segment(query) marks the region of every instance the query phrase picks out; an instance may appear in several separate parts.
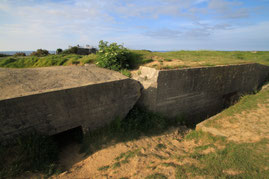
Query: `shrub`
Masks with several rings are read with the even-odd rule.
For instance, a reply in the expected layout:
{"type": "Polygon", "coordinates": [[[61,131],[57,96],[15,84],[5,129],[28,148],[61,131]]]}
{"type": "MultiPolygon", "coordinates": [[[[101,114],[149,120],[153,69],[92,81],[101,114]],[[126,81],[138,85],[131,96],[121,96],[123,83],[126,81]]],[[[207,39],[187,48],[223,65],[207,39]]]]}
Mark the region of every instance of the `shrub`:
{"type": "Polygon", "coordinates": [[[45,56],[49,55],[49,54],[48,50],[43,49],[39,49],[36,51],[31,53],[30,55],[33,56],[37,56],[42,57],[40,56],[45,56]]]}
{"type": "Polygon", "coordinates": [[[116,44],[118,43],[111,43],[109,46],[108,43],[101,40],[99,43],[99,50],[97,53],[97,65],[101,67],[106,68],[113,70],[120,71],[118,70],[124,69],[129,67],[128,61],[128,57],[130,52],[124,47],[121,45],[116,44]]]}
{"type": "Polygon", "coordinates": [[[27,55],[23,52],[17,52],[13,55],[16,56],[25,56],[27,55]]]}
{"type": "Polygon", "coordinates": [[[59,47],[56,51],[56,54],[59,54],[63,52],[64,51],[60,48],[59,47]]]}

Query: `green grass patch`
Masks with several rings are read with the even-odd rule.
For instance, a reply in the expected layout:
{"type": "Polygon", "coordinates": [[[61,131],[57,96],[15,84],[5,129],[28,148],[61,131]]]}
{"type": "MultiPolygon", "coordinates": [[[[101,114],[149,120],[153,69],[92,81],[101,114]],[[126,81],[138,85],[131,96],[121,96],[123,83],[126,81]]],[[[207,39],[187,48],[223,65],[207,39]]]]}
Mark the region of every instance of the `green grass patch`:
{"type": "Polygon", "coordinates": [[[95,54],[86,55],[66,54],[59,54],[57,55],[50,55],[42,57],[32,56],[27,56],[23,57],[15,56],[0,58],[0,67],[13,68],[26,68],[37,67],[58,66],[71,65],[71,64],[75,65],[80,64],[82,65],[87,63],[91,63],[95,62],[96,56],[95,54]]]}
{"type": "Polygon", "coordinates": [[[267,146],[269,141],[265,139],[257,143],[245,143],[241,144],[233,143],[227,143],[225,149],[216,151],[212,153],[206,154],[197,154],[199,153],[190,154],[190,157],[194,158],[200,162],[201,166],[189,165],[184,165],[177,168],[177,176],[190,174],[193,176],[201,176],[205,175],[206,176],[221,177],[228,178],[226,177],[245,178],[266,178],[267,175],[268,177],[269,171],[265,169],[268,167],[269,155],[267,151],[267,146]],[[236,173],[234,177],[227,172],[225,172],[230,170],[236,173]]]}
{"type": "Polygon", "coordinates": [[[112,166],[111,168],[114,169],[121,167],[121,163],[119,162],[115,162],[112,166]]]}
{"type": "Polygon", "coordinates": [[[193,131],[184,137],[187,140],[198,140],[201,145],[195,148],[194,152],[185,154],[187,155],[183,158],[190,158],[195,159],[198,163],[193,164],[177,165],[176,168],[176,178],[187,178],[191,176],[200,176],[218,178],[265,178],[269,175],[268,164],[269,158],[268,147],[269,141],[268,139],[264,139],[259,142],[255,143],[239,143],[229,142],[221,137],[212,136],[211,134],[199,131],[193,131]],[[203,154],[202,151],[210,147],[214,147],[215,151],[207,154],[203,154]],[[223,149],[219,149],[215,146],[219,144],[226,147],[223,149]],[[229,173],[231,170],[233,174],[229,173]],[[202,145],[206,142],[206,145],[202,145]]]}
{"type": "Polygon", "coordinates": [[[122,69],[120,72],[124,75],[130,78],[131,78],[131,72],[130,71],[126,69],[122,69]]]}
{"type": "Polygon", "coordinates": [[[169,59],[164,59],[164,61],[171,62],[173,60],[169,59]]]}
{"type": "Polygon", "coordinates": [[[267,51],[259,51],[255,53],[248,51],[209,51],[204,50],[200,51],[182,51],[160,52],[152,52],[151,56],[157,56],[162,57],[165,59],[178,59],[184,62],[203,62],[202,65],[198,64],[195,65],[199,66],[203,66],[206,64],[211,65],[209,66],[216,65],[238,64],[247,63],[258,63],[266,65],[269,65],[269,61],[266,59],[269,59],[269,52],[267,51]]]}
{"type": "Polygon", "coordinates": [[[57,144],[50,138],[46,136],[39,135],[35,133],[18,137],[15,144],[11,146],[0,147],[0,157],[1,161],[0,174],[0,178],[11,178],[19,175],[27,171],[44,173],[45,175],[49,176],[55,173],[59,172],[56,163],[58,159],[58,152],[59,152],[57,144]]]}
{"type": "Polygon", "coordinates": [[[105,171],[109,169],[111,167],[108,165],[104,166],[103,166],[99,168],[98,167],[98,171],[105,171]]]}
{"type": "Polygon", "coordinates": [[[117,157],[114,159],[118,161],[122,159],[127,160],[130,158],[132,158],[136,156],[140,151],[139,149],[135,149],[137,150],[129,151],[128,151],[124,153],[122,153],[117,157]]]}
{"type": "Polygon", "coordinates": [[[155,174],[150,175],[145,178],[146,179],[167,179],[167,177],[163,174],[159,173],[155,173],[155,174]]]}
{"type": "Polygon", "coordinates": [[[198,130],[193,130],[184,137],[185,140],[194,140],[198,142],[198,141],[202,141],[206,143],[214,143],[218,142],[219,143],[223,143],[227,140],[226,139],[225,137],[217,136],[213,136],[209,133],[204,132],[199,130],[197,131],[198,130]]]}

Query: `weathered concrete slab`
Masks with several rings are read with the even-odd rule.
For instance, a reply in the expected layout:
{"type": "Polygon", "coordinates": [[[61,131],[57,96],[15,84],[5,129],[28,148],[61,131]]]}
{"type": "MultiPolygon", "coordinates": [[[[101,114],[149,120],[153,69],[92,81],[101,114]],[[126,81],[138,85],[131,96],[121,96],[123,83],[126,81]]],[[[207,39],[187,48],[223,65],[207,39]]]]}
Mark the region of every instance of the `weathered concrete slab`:
{"type": "Polygon", "coordinates": [[[96,66],[80,67],[71,66],[69,67],[57,67],[26,69],[0,69],[0,127],[0,141],[7,139],[21,133],[31,130],[35,130],[42,133],[51,135],[71,129],[80,126],[84,129],[95,129],[108,123],[117,117],[124,118],[132,107],[136,103],[140,96],[141,85],[137,81],[127,78],[119,73],[112,71],[95,67],[96,66]]]}
{"type": "Polygon", "coordinates": [[[256,90],[268,79],[269,73],[269,67],[258,64],[246,64],[242,65],[235,65],[211,67],[192,68],[169,70],[165,70],[161,71],[147,67],[141,67],[140,70],[139,75],[133,78],[138,80],[143,84],[144,88],[142,95],[139,101],[139,105],[146,107],[152,111],[161,113],[166,116],[172,118],[182,115],[186,116],[191,123],[196,123],[202,119],[214,115],[226,107],[242,94],[251,92],[256,90]]]}
{"type": "Polygon", "coordinates": [[[0,68],[0,100],[29,95],[58,90],[71,88],[83,86],[87,85],[124,79],[128,79],[121,74],[114,71],[96,67],[95,65],[90,65],[88,66],[65,66],[53,67],[31,68],[18,69],[4,68],[0,68]]]}

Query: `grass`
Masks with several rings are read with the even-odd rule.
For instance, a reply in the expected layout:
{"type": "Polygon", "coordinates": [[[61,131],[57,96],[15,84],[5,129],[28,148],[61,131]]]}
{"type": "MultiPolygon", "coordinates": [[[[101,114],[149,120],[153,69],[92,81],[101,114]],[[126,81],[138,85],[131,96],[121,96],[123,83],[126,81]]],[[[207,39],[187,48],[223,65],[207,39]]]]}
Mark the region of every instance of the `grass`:
{"type": "Polygon", "coordinates": [[[120,162],[116,162],[112,165],[112,169],[115,169],[121,167],[121,163],[120,162]]]}
{"type": "Polygon", "coordinates": [[[131,72],[129,70],[125,69],[124,69],[120,71],[122,74],[130,78],[131,76],[131,72]]]}
{"type": "MultiPolygon", "coordinates": [[[[141,59],[150,59],[159,63],[159,65],[157,64],[151,65],[151,67],[162,70],[165,69],[176,69],[192,67],[212,67],[218,65],[242,64],[251,63],[258,63],[266,65],[269,65],[269,51],[260,51],[256,52],[246,51],[208,51],[205,50],[201,51],[181,51],[159,52],[138,51],[134,51],[135,53],[140,54],[141,59]],[[172,64],[168,63],[170,62],[175,62],[172,64]]],[[[139,63],[139,59],[136,63],[141,65],[144,63],[139,63]]]]}
{"type": "Polygon", "coordinates": [[[108,165],[104,166],[103,166],[99,168],[98,167],[98,171],[105,171],[109,169],[111,167],[108,165]]]}
{"type": "Polygon", "coordinates": [[[172,120],[167,120],[163,117],[161,115],[157,114],[144,110],[140,108],[134,107],[129,113],[126,118],[122,120],[118,119],[114,120],[111,124],[104,127],[98,130],[92,131],[86,134],[84,137],[81,151],[87,154],[91,154],[105,146],[111,144],[111,141],[115,142],[113,143],[128,141],[136,139],[143,135],[147,135],[148,136],[152,135],[159,134],[165,130],[169,126],[174,124],[172,120]]]}
{"type": "Polygon", "coordinates": [[[120,156],[119,156],[114,159],[118,161],[122,159],[125,160],[129,160],[127,159],[132,158],[136,156],[140,151],[139,149],[135,149],[137,150],[130,151],[124,152],[126,153],[121,153],[120,156]]]}
{"type": "Polygon", "coordinates": [[[167,179],[167,177],[163,174],[159,173],[155,173],[155,174],[150,175],[145,178],[146,179],[167,179]]]}
{"type": "Polygon", "coordinates": [[[87,56],[73,54],[63,55],[65,54],[61,54],[57,55],[50,55],[43,57],[30,56],[22,57],[18,57],[12,56],[10,57],[0,58],[0,67],[13,68],[23,68],[38,67],[57,66],[73,65],[90,63],[94,62],[96,58],[96,54],[85,55],[87,56]]]}
{"type": "Polygon", "coordinates": [[[204,65],[225,65],[229,64],[248,63],[258,63],[266,65],[269,65],[269,52],[267,51],[259,51],[255,53],[248,51],[207,51],[203,50],[201,51],[182,51],[160,52],[154,52],[150,55],[155,56],[163,57],[165,59],[178,59],[184,62],[203,62],[204,65]]]}
{"type": "MultiPolygon", "coordinates": [[[[218,178],[266,178],[269,173],[268,167],[269,155],[267,146],[269,143],[269,139],[264,139],[259,142],[255,143],[240,143],[229,142],[224,140],[225,145],[224,149],[219,149],[215,152],[213,152],[206,154],[201,153],[201,151],[213,146],[216,148],[216,141],[220,141],[219,137],[213,140],[211,139],[216,138],[208,134],[201,132],[194,131],[191,135],[194,139],[198,139],[202,140],[208,138],[207,142],[210,141],[210,144],[204,145],[199,146],[193,153],[189,153],[187,157],[195,159],[198,163],[193,164],[176,165],[176,178],[187,178],[187,176],[193,176],[191,177],[200,176],[218,178]],[[196,135],[193,134],[196,133],[196,135]]],[[[189,139],[189,135],[185,137],[189,139]]]]}
{"type": "Polygon", "coordinates": [[[0,168],[0,178],[11,178],[19,175],[27,171],[34,172],[39,172],[44,173],[47,177],[55,173],[59,172],[56,166],[56,163],[58,159],[58,147],[56,143],[50,138],[46,136],[39,135],[35,133],[31,133],[33,134],[29,134],[22,136],[18,137],[14,145],[0,147],[0,157],[1,161],[0,168]]]}
{"type": "MultiPolygon", "coordinates": [[[[82,144],[81,151],[89,155],[107,146],[120,142],[132,141],[133,140],[138,139],[142,136],[150,136],[160,134],[169,128],[169,126],[176,126],[180,125],[182,121],[182,116],[180,119],[180,123],[178,123],[178,118],[168,120],[161,115],[136,107],[134,107],[123,120],[119,119],[115,119],[113,122],[108,125],[94,131],[91,131],[85,134],[82,144]]],[[[128,155],[132,155],[132,153],[128,153],[128,155]]]]}
{"type": "Polygon", "coordinates": [[[217,136],[212,136],[211,134],[203,132],[199,130],[198,131],[194,130],[187,134],[184,138],[186,140],[195,140],[196,142],[201,141],[205,142],[206,143],[210,143],[223,142],[227,139],[225,137],[217,136]]]}
{"type": "MultiPolygon", "coordinates": [[[[259,51],[255,53],[248,51],[183,51],[159,52],[152,52],[145,50],[130,50],[129,59],[129,69],[136,69],[140,66],[154,61],[155,57],[159,57],[157,61],[164,64],[160,66],[156,65],[155,64],[155,68],[164,69],[168,69],[183,68],[195,66],[209,66],[224,65],[233,64],[254,63],[258,63],[266,65],[269,65],[269,51],[259,51]],[[184,64],[174,65],[165,65],[164,62],[171,62],[175,59],[180,60],[184,64]]],[[[60,54],[58,55],[50,55],[43,57],[28,56],[24,57],[8,56],[4,56],[0,58],[0,67],[16,68],[37,67],[49,66],[74,65],[79,64],[94,63],[96,59],[96,54],[85,55],[87,56],[72,54],[60,54]]]]}

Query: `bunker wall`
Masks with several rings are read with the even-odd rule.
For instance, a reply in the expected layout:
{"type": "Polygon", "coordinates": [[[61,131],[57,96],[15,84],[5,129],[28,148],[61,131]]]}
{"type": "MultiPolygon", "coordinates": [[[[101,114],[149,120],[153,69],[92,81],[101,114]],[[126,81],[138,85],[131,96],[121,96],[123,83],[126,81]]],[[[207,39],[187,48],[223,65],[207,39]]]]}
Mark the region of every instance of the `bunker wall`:
{"type": "Polygon", "coordinates": [[[41,133],[51,135],[71,129],[80,126],[85,130],[89,129],[91,130],[106,124],[118,117],[123,119],[136,102],[140,96],[141,85],[137,81],[130,79],[124,79],[115,81],[107,82],[74,88],[67,89],[32,95],[26,96],[3,100],[0,101],[0,141],[2,141],[23,133],[34,130],[41,133]]]}
{"type": "MultiPolygon", "coordinates": [[[[185,116],[192,123],[196,123],[202,119],[213,115],[219,112],[224,108],[230,105],[243,94],[255,91],[269,78],[269,67],[258,64],[245,64],[243,65],[236,65],[212,67],[193,68],[173,70],[158,71],[157,81],[142,92],[142,96],[139,104],[155,112],[158,112],[170,118],[174,118],[178,116],[185,116]],[[151,103],[147,100],[157,101],[155,103],[151,103]]],[[[141,80],[142,84],[146,84],[146,80],[141,80]]],[[[147,75],[142,73],[143,79],[147,75]]]]}

